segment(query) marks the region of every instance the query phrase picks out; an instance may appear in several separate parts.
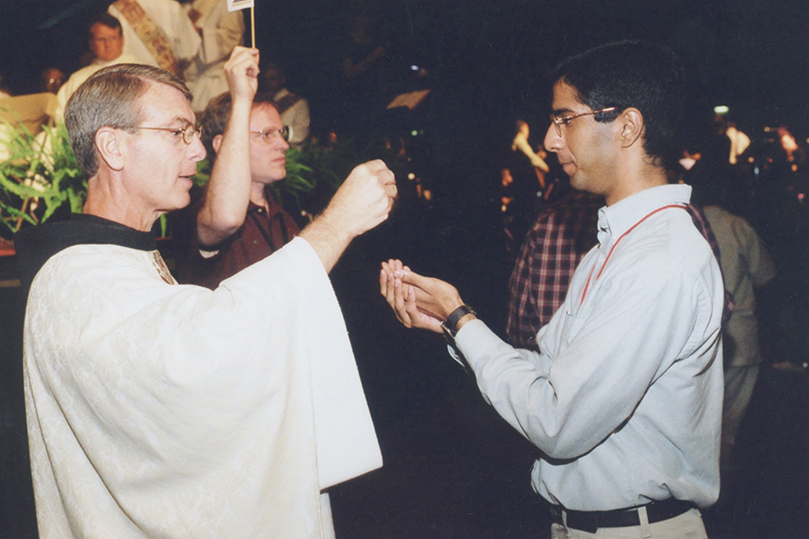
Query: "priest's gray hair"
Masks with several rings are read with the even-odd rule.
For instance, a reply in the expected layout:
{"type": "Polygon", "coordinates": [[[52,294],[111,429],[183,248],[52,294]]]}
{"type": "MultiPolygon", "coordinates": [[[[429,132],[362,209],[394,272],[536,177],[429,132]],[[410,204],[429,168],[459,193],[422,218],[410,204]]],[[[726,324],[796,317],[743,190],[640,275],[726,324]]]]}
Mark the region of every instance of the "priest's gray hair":
{"type": "Polygon", "coordinates": [[[133,132],[140,122],[141,111],[137,104],[138,100],[149,88],[153,84],[164,84],[179,90],[190,103],[192,96],[186,85],[179,78],[168,72],[151,66],[138,64],[118,64],[101,69],[84,82],[69,99],[65,111],[65,121],[73,151],[80,167],[88,179],[98,173],[99,162],[95,144],[95,135],[101,127],[111,127],[133,132]]]}

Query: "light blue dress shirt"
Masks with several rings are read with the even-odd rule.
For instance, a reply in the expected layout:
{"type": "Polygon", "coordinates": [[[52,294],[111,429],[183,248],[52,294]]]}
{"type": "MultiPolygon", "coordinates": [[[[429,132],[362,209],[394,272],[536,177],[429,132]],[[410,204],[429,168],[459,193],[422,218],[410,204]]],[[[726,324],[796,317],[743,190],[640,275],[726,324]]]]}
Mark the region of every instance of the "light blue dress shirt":
{"type": "Polygon", "coordinates": [[[719,491],[719,448],[723,385],[721,323],[724,304],[724,288],[720,268],[710,247],[682,207],[690,201],[689,185],[665,185],[644,190],[599,211],[599,244],[587,254],[576,271],[563,306],[536,336],[541,353],[515,349],[500,339],[479,320],[468,322],[457,334],[456,343],[474,372],[481,392],[502,417],[542,451],[532,470],[533,489],[552,503],[571,509],[588,511],[620,509],[672,497],[707,507],[716,501],[719,491]]]}

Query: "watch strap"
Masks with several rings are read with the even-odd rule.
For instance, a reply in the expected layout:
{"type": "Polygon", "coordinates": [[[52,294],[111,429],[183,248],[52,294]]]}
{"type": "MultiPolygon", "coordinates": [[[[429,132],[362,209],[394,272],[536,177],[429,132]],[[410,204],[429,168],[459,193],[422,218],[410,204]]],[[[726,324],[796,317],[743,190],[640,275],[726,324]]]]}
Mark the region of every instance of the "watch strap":
{"type": "Polygon", "coordinates": [[[457,328],[459,322],[466,314],[475,314],[474,310],[467,305],[463,304],[452,312],[441,324],[445,334],[449,334],[454,339],[458,329],[457,328]]]}

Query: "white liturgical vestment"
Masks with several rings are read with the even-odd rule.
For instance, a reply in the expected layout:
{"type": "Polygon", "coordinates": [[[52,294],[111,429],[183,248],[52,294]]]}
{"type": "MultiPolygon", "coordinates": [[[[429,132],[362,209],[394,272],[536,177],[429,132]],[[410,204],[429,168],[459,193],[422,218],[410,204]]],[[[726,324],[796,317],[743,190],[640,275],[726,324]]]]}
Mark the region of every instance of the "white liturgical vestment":
{"type": "Polygon", "coordinates": [[[26,314],[24,345],[26,407],[39,533],[41,537],[112,538],[178,537],[189,538],[326,538],[334,534],[325,488],[381,466],[381,458],[340,309],[321,261],[308,243],[299,237],[271,256],[224,281],[216,291],[174,283],[156,251],[118,245],[76,244],[50,257],[32,282],[26,314]]]}

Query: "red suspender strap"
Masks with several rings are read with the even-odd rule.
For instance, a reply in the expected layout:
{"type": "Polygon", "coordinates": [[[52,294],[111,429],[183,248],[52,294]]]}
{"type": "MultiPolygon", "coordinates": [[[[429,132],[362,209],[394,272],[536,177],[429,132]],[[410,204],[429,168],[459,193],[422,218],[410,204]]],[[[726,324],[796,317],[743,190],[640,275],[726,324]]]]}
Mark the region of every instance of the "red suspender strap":
{"type": "MultiPolygon", "coordinates": [[[[603,272],[613,252],[620,241],[628,234],[647,219],[653,215],[663,210],[671,208],[677,208],[686,209],[684,205],[676,204],[671,204],[659,208],[651,212],[645,216],[623,233],[614,243],[609,252],[596,277],[597,281],[603,272]]],[[[594,266],[591,271],[581,297],[580,305],[583,303],[587,293],[594,269],[594,266]]]]}

